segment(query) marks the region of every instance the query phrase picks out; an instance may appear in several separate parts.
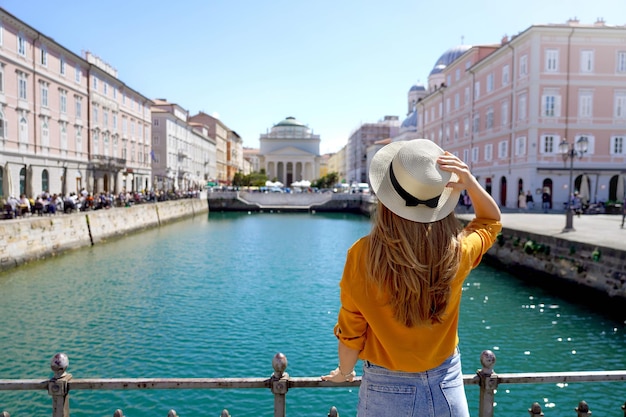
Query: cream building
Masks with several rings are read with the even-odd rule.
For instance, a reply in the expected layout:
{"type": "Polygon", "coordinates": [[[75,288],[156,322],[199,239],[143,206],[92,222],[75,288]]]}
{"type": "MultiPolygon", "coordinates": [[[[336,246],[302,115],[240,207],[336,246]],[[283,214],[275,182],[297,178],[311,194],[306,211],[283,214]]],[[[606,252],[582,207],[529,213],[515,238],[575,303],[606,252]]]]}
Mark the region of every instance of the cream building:
{"type": "Polygon", "coordinates": [[[313,134],[310,128],[292,117],[287,118],[273,126],[268,133],[260,135],[260,146],[259,150],[260,168],[264,170],[271,181],[277,180],[287,186],[297,181],[312,181],[319,178],[320,166],[320,136],[313,134]]]}

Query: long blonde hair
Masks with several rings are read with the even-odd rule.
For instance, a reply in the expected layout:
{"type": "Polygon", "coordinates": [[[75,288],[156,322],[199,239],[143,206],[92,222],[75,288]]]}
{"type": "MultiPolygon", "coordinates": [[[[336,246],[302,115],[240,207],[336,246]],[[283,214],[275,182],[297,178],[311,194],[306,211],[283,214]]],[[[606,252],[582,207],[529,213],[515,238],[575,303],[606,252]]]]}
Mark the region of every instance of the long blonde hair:
{"type": "Polygon", "coordinates": [[[449,301],[451,283],[457,273],[460,255],[461,224],[453,213],[439,221],[431,223],[418,223],[399,217],[379,202],[376,210],[373,227],[370,236],[368,264],[369,278],[376,284],[391,306],[395,319],[408,327],[441,322],[449,301]]]}

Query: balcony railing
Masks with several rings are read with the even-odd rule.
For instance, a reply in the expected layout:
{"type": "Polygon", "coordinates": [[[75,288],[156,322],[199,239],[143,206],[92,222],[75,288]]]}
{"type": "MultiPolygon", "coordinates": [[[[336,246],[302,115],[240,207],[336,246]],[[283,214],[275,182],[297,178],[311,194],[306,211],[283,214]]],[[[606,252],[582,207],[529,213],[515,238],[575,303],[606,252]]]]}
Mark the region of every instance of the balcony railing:
{"type": "MultiPolygon", "coordinates": [[[[132,378],[110,379],[95,378],[73,379],[71,374],[66,372],[69,365],[69,359],[64,353],[58,353],[51,359],[51,366],[54,376],[50,379],[39,380],[25,379],[0,380],[0,391],[46,390],[52,398],[52,417],[69,417],[70,390],[141,390],[152,389],[156,390],[179,389],[195,390],[204,389],[248,389],[261,388],[270,389],[274,397],[274,417],[286,417],[286,395],[289,389],[302,388],[320,388],[359,387],[362,379],[358,377],[352,382],[334,383],[322,380],[318,377],[290,377],[285,371],[287,367],[287,358],[281,353],[277,353],[272,360],[274,372],[270,378],[132,378]]],[[[464,385],[479,385],[479,417],[494,417],[494,396],[499,384],[534,384],[588,382],[607,382],[626,381],[626,370],[607,371],[525,373],[496,374],[493,370],[496,358],[493,352],[487,350],[482,352],[480,359],[482,366],[474,375],[463,375],[464,385]]],[[[519,415],[529,413],[531,417],[544,416],[539,403],[532,403],[528,409],[519,409],[519,415]]],[[[580,401],[575,409],[579,417],[589,417],[592,413],[588,404],[584,401],[580,401]]],[[[340,417],[336,407],[331,406],[327,417],[340,417]]],[[[621,406],[616,400],[616,411],[620,408],[626,417],[626,401],[621,406]]],[[[124,417],[123,411],[118,409],[114,411],[114,417],[124,417]]],[[[221,417],[231,417],[227,409],[221,411],[221,417]]],[[[176,410],[169,410],[168,417],[177,417],[176,410]]],[[[7,411],[1,411],[0,417],[11,417],[7,411]]]]}

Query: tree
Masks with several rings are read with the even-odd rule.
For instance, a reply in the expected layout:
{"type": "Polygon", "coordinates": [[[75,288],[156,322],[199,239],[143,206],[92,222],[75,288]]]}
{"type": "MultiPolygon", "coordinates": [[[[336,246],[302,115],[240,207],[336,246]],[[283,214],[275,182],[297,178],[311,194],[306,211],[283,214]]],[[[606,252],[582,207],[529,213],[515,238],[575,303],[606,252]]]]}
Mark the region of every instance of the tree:
{"type": "Polygon", "coordinates": [[[328,188],[332,188],[338,181],[339,176],[337,172],[332,172],[316,180],[312,183],[312,186],[321,189],[328,188]]]}

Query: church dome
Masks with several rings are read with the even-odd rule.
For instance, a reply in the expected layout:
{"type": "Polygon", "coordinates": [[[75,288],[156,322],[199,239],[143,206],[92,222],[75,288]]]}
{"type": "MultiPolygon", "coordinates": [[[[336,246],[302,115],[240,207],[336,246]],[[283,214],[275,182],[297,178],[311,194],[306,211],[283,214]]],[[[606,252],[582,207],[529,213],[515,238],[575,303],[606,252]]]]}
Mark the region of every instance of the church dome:
{"type": "Polygon", "coordinates": [[[411,92],[416,91],[425,91],[425,87],[422,85],[418,85],[416,84],[411,87],[409,91],[411,92]]]}
{"type": "Polygon", "coordinates": [[[280,126],[301,127],[306,127],[305,123],[300,122],[293,117],[288,117],[283,120],[275,125],[276,127],[280,126]]]}
{"type": "Polygon", "coordinates": [[[405,130],[413,131],[417,130],[417,112],[418,111],[414,110],[405,118],[400,127],[401,131],[407,131],[405,130]]]}
{"type": "Polygon", "coordinates": [[[470,45],[459,45],[449,49],[441,55],[441,56],[437,61],[431,71],[430,75],[437,74],[443,71],[446,67],[452,63],[473,46],[470,45]]]}

